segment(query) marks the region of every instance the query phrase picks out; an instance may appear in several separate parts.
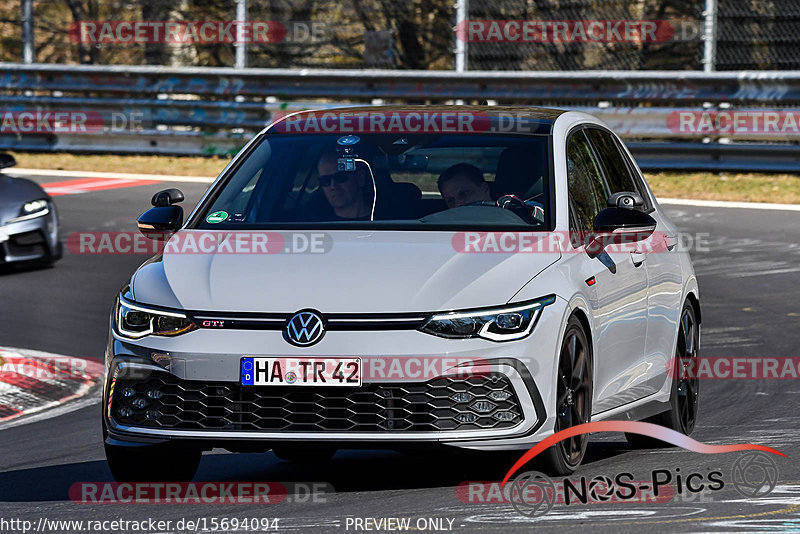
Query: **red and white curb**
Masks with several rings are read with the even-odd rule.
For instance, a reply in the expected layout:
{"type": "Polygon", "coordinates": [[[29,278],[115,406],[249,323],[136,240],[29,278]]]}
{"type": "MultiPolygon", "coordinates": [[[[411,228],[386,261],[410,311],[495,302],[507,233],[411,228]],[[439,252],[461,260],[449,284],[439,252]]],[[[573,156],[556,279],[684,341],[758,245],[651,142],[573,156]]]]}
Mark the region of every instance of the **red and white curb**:
{"type": "Polygon", "coordinates": [[[70,401],[86,396],[101,379],[103,371],[103,364],[97,361],[26,349],[0,347],[0,423],[59,406],[70,401]]]}

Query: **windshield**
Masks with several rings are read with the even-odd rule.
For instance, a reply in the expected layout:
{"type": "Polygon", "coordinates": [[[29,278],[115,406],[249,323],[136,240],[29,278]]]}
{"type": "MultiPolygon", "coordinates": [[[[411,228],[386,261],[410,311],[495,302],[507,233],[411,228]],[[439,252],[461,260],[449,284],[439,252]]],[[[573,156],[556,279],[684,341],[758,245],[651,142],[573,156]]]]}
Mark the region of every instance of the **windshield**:
{"type": "Polygon", "coordinates": [[[268,134],[259,139],[223,183],[215,189],[193,219],[189,227],[207,229],[243,229],[309,226],[335,228],[364,227],[390,229],[417,229],[521,226],[528,230],[547,230],[552,219],[550,193],[550,153],[547,135],[512,136],[375,134],[355,135],[307,135],[268,134]]]}

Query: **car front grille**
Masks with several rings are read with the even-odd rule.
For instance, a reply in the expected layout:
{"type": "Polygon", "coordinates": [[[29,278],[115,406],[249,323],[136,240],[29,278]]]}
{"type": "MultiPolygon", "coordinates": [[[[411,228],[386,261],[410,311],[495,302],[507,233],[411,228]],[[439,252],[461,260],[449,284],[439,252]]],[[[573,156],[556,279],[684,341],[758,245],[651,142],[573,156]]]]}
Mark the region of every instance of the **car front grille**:
{"type": "Polygon", "coordinates": [[[494,373],[464,378],[437,378],[424,383],[367,384],[357,388],[334,387],[244,386],[227,382],[215,383],[181,380],[168,373],[157,372],[144,379],[116,378],[111,393],[112,417],[118,424],[151,428],[191,430],[311,432],[425,432],[501,429],[512,428],[523,421],[521,406],[506,375],[494,373]]]}
{"type": "Polygon", "coordinates": [[[41,256],[45,255],[47,251],[46,244],[46,240],[42,232],[35,230],[9,236],[9,240],[5,243],[9,254],[13,256],[32,256],[34,255],[41,256]]]}

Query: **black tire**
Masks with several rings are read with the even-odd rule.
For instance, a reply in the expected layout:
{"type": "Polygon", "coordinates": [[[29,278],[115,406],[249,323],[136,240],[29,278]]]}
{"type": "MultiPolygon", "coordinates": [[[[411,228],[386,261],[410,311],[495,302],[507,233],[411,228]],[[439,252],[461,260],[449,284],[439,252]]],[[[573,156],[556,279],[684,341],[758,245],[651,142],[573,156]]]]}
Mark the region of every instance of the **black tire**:
{"type": "Polygon", "coordinates": [[[63,243],[57,240],[55,249],[52,253],[49,259],[51,263],[53,263],[63,258],[63,243]]]}
{"type": "MultiPolygon", "coordinates": [[[[699,401],[699,381],[697,377],[689,378],[682,370],[686,366],[685,362],[689,359],[698,357],[699,345],[699,327],[694,309],[690,302],[686,302],[683,308],[680,319],[678,337],[674,362],[682,366],[673,371],[675,377],[680,374],[680,378],[673,378],[670,399],[670,409],[644,420],[690,436],[695,427],[699,401]]],[[[634,448],[654,448],[671,447],[672,445],[648,436],[626,433],[626,437],[630,445],[634,448]]]]}
{"type": "Polygon", "coordinates": [[[160,446],[126,447],[105,444],[106,459],[114,479],[118,482],[187,482],[193,479],[198,467],[203,452],[198,449],[179,449],[160,446]]]}
{"type": "MultiPolygon", "coordinates": [[[[568,321],[559,354],[559,363],[557,372],[556,399],[556,417],[555,432],[590,421],[591,417],[593,382],[593,364],[592,349],[582,324],[574,314],[568,321]]],[[[551,447],[542,454],[543,469],[552,475],[567,475],[573,473],[582,462],[588,442],[588,435],[584,434],[563,440],[551,447]]]]}
{"type": "Polygon", "coordinates": [[[273,453],[280,459],[286,461],[308,463],[322,463],[330,461],[337,451],[336,448],[321,446],[315,446],[285,445],[273,448],[273,453]]]}

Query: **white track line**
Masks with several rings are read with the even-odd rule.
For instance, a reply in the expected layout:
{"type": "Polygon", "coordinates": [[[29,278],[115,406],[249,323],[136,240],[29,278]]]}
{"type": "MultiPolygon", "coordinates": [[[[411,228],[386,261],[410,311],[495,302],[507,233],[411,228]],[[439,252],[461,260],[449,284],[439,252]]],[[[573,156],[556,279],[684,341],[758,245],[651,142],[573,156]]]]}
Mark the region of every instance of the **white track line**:
{"type": "Polygon", "coordinates": [[[47,178],[54,177],[91,178],[114,179],[137,180],[145,180],[169,182],[178,182],[211,183],[217,178],[213,177],[185,176],[123,173],[83,171],[57,170],[29,169],[26,168],[16,168],[3,172],[9,176],[26,177],[34,176],[47,178]]]}
{"type": "Polygon", "coordinates": [[[687,206],[710,207],[748,209],[767,210],[800,211],[800,205],[795,204],[764,203],[703,200],[682,199],[666,198],[657,198],[658,204],[682,205],[687,206]]]}

